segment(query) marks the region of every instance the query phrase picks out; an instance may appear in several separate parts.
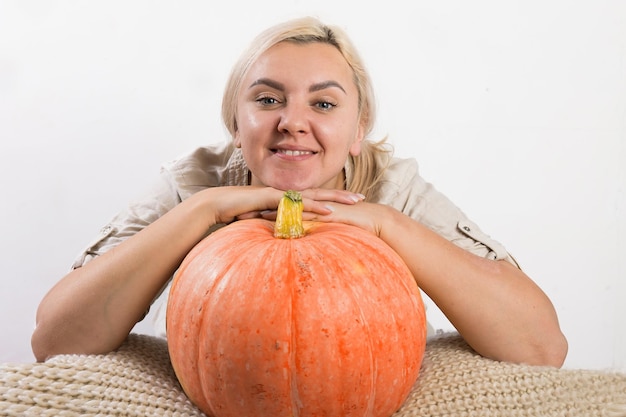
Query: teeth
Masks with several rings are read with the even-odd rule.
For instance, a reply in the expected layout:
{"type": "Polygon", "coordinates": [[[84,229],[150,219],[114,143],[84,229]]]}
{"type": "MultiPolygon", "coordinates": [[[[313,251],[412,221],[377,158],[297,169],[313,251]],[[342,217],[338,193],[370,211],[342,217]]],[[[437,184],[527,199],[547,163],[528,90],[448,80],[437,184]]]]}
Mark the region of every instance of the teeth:
{"type": "Polygon", "coordinates": [[[278,150],[278,152],[289,156],[298,156],[311,154],[314,153],[310,151],[290,150],[278,150]]]}

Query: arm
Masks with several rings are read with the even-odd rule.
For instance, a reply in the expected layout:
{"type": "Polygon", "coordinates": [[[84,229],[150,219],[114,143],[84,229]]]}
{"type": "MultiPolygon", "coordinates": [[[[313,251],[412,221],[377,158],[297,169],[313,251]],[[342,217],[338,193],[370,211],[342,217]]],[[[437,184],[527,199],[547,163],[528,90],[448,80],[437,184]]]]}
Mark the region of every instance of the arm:
{"type": "MultiPolygon", "coordinates": [[[[171,277],[188,252],[202,239],[210,226],[220,223],[228,223],[237,218],[254,217],[261,211],[276,208],[283,191],[267,188],[243,187],[215,187],[198,192],[175,207],[143,230],[82,267],[72,271],[58,282],[41,301],[36,316],[36,326],[31,343],[36,359],[40,361],[58,353],[104,353],[119,347],[135,324],[142,316],[154,298],[171,277]]],[[[319,192],[323,200],[354,203],[350,193],[339,191],[319,192]]],[[[323,214],[330,212],[324,204],[307,198],[304,203],[308,210],[323,214]]]]}
{"type": "Polygon", "coordinates": [[[411,218],[388,206],[365,203],[360,203],[351,207],[332,205],[335,209],[332,215],[317,217],[325,221],[339,221],[359,226],[374,233],[385,241],[404,259],[420,287],[438,306],[468,343],[480,354],[493,359],[520,363],[561,366],[567,351],[567,343],[559,327],[557,316],[551,302],[539,287],[524,273],[507,262],[490,260],[472,254],[460,248],[411,218]]]}

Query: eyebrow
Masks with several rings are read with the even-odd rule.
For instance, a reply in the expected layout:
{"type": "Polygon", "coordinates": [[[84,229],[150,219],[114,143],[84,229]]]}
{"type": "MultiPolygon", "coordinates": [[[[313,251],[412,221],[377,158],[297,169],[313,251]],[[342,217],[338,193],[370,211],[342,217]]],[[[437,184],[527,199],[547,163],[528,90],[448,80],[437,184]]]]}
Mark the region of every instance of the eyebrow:
{"type": "Polygon", "coordinates": [[[335,87],[346,93],[345,89],[337,82],[332,80],[328,80],[323,82],[317,83],[309,87],[309,92],[319,91],[325,89],[333,87],[335,87]]]}
{"type": "MultiPolygon", "coordinates": [[[[329,80],[314,84],[309,87],[309,92],[313,92],[322,90],[333,87],[337,88],[347,94],[345,89],[337,81],[329,80]]],[[[252,83],[249,88],[259,85],[266,85],[272,88],[282,91],[285,89],[284,84],[271,79],[265,78],[260,78],[252,83]]]]}

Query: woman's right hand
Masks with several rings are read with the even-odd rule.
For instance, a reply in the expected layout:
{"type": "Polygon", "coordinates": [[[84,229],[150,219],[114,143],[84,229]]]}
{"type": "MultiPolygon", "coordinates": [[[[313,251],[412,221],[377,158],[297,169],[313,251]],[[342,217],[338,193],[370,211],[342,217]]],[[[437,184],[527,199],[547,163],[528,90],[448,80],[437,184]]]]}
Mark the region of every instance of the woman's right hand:
{"type": "MultiPolygon", "coordinates": [[[[214,198],[215,223],[229,223],[233,221],[260,217],[273,218],[279,202],[283,195],[284,191],[268,187],[220,187],[219,197],[214,198]]],[[[333,212],[329,204],[336,203],[351,205],[364,199],[362,195],[343,190],[317,189],[309,189],[301,192],[303,199],[305,212],[315,215],[327,215],[333,212]]]]}
{"type": "MultiPolygon", "coordinates": [[[[125,240],[114,248],[66,275],[45,295],[38,308],[36,318],[36,327],[31,340],[32,348],[37,360],[42,361],[55,354],[68,353],[105,353],[119,347],[137,322],[141,319],[152,302],[169,280],[189,251],[204,237],[211,226],[220,223],[229,223],[238,219],[263,216],[276,210],[284,191],[263,187],[215,187],[198,192],[137,233],[125,240]]],[[[353,204],[361,198],[356,194],[339,190],[307,190],[302,193],[305,209],[309,214],[326,215],[331,213],[328,203],[353,204]]]]}

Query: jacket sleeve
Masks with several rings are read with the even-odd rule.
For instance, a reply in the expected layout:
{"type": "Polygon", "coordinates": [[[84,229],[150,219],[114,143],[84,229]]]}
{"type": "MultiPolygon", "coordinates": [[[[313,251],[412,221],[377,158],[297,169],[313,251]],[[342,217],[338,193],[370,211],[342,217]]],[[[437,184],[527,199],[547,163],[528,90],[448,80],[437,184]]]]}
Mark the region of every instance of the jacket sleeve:
{"type": "Polygon", "coordinates": [[[81,267],[96,257],[105,253],[131,236],[137,233],[173,208],[181,202],[179,194],[169,171],[162,169],[161,174],[147,193],[142,197],[133,202],[101,228],[99,232],[77,257],[72,264],[72,270],[81,267]]]}
{"type": "Polygon", "coordinates": [[[505,260],[519,267],[515,260],[500,243],[484,232],[473,222],[451,201],[431,184],[427,182],[420,176],[417,161],[413,159],[404,159],[394,158],[387,170],[376,196],[379,203],[390,205],[423,224],[443,237],[464,249],[479,256],[495,260],[505,260]]]}

